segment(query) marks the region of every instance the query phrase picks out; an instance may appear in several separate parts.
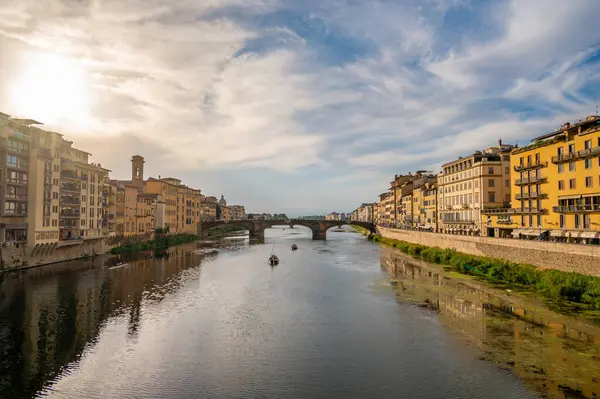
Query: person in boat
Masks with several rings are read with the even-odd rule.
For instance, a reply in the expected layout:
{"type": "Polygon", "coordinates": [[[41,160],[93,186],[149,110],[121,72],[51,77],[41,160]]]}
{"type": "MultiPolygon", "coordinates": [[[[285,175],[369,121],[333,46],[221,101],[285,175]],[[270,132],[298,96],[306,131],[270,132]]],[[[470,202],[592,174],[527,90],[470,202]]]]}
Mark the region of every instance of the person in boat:
{"type": "Polygon", "coordinates": [[[295,244],[294,243],[291,247],[292,250],[297,250],[298,248],[299,247],[295,244]]]}
{"type": "Polygon", "coordinates": [[[269,259],[269,263],[272,265],[275,265],[279,263],[279,259],[278,258],[276,255],[271,255],[269,259]]]}

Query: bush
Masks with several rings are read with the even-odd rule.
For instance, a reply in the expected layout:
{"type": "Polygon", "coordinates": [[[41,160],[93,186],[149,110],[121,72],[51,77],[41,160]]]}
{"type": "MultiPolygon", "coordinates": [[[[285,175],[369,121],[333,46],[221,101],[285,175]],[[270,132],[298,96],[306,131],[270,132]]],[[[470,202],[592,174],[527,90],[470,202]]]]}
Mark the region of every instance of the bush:
{"type": "Polygon", "coordinates": [[[586,304],[595,309],[600,309],[600,278],[596,277],[553,270],[540,269],[532,265],[515,263],[505,260],[481,257],[458,252],[452,249],[442,249],[438,247],[430,247],[387,238],[375,235],[373,241],[380,242],[397,248],[402,252],[418,259],[432,263],[450,266],[454,270],[464,274],[477,276],[493,282],[499,282],[512,284],[532,289],[551,299],[564,299],[580,303],[586,304]]]}

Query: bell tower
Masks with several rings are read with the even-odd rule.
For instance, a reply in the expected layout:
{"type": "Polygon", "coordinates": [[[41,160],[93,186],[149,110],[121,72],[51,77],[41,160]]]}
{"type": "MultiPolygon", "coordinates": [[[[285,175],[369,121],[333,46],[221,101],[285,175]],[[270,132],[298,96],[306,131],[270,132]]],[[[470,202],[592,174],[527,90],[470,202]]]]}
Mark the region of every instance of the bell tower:
{"type": "Polygon", "coordinates": [[[132,166],[132,179],[131,177],[132,185],[135,186],[140,191],[144,190],[143,189],[144,176],[143,171],[145,161],[143,157],[139,155],[134,155],[131,160],[132,166]]]}

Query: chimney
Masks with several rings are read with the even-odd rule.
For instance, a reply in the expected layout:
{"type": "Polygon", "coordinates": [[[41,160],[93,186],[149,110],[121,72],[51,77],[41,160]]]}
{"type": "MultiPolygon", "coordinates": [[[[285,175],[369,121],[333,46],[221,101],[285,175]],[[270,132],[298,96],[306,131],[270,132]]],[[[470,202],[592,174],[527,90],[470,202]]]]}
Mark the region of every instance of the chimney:
{"type": "Polygon", "coordinates": [[[499,146],[503,145],[502,144],[502,140],[500,138],[498,142],[499,146]]]}

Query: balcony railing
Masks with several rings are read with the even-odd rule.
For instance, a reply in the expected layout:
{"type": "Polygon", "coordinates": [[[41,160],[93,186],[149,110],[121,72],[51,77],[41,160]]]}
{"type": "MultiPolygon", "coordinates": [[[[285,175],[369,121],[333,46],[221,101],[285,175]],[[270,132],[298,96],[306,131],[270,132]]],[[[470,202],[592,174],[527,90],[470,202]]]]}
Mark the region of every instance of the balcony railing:
{"type": "Polygon", "coordinates": [[[61,197],[60,200],[60,204],[63,205],[80,205],[81,201],[79,198],[71,197],[61,197]]]}
{"type": "Polygon", "coordinates": [[[600,146],[599,146],[588,149],[585,149],[578,152],[577,154],[579,158],[584,158],[593,157],[599,155],[600,155],[600,146]]]}
{"type": "Polygon", "coordinates": [[[475,224],[476,222],[476,220],[472,219],[459,219],[455,220],[443,220],[442,223],[447,224],[475,224]]]}
{"type": "Polygon", "coordinates": [[[31,137],[28,135],[20,131],[14,129],[10,129],[9,132],[9,136],[22,140],[29,142],[31,141],[31,137]]]}
{"type": "Polygon", "coordinates": [[[520,186],[532,184],[544,183],[548,180],[547,179],[546,177],[531,177],[527,178],[519,179],[515,180],[515,185],[520,186]]]}
{"type": "Polygon", "coordinates": [[[39,156],[43,158],[49,159],[53,159],[52,151],[50,149],[44,148],[40,148],[38,152],[39,156]]]}
{"type": "Polygon", "coordinates": [[[27,194],[13,194],[7,193],[5,196],[6,199],[21,201],[27,201],[28,199],[28,198],[27,194]]]}
{"type": "Polygon", "coordinates": [[[28,181],[27,180],[17,179],[7,178],[7,183],[12,184],[24,185],[28,185],[28,181]]]}
{"type": "Polygon", "coordinates": [[[537,199],[545,199],[549,196],[545,193],[531,192],[533,193],[530,193],[516,194],[516,199],[518,200],[537,199]]]}
{"type": "Polygon", "coordinates": [[[81,217],[81,213],[80,212],[70,211],[64,211],[60,212],[60,218],[79,218],[81,217]]]}
{"type": "Polygon", "coordinates": [[[544,214],[547,212],[546,209],[540,208],[491,208],[487,209],[482,209],[481,212],[483,214],[544,214]]]}
{"type": "Polygon", "coordinates": [[[548,162],[546,161],[547,162],[542,162],[530,163],[519,165],[514,166],[514,170],[517,172],[526,171],[524,170],[529,170],[546,167],[548,166],[548,162]]]}
{"type": "Polygon", "coordinates": [[[565,213],[588,212],[600,212],[600,204],[594,205],[578,205],[560,206],[556,206],[552,208],[555,213],[565,213]]]}
{"type": "Polygon", "coordinates": [[[63,183],[60,188],[62,192],[63,191],[68,192],[79,193],[81,192],[81,188],[80,185],[76,184],[68,183],[63,183]]]}
{"type": "Polygon", "coordinates": [[[559,164],[557,163],[562,163],[572,161],[570,160],[575,160],[578,156],[576,152],[569,152],[571,153],[562,154],[557,156],[553,156],[552,159],[552,163],[559,164]]]}

